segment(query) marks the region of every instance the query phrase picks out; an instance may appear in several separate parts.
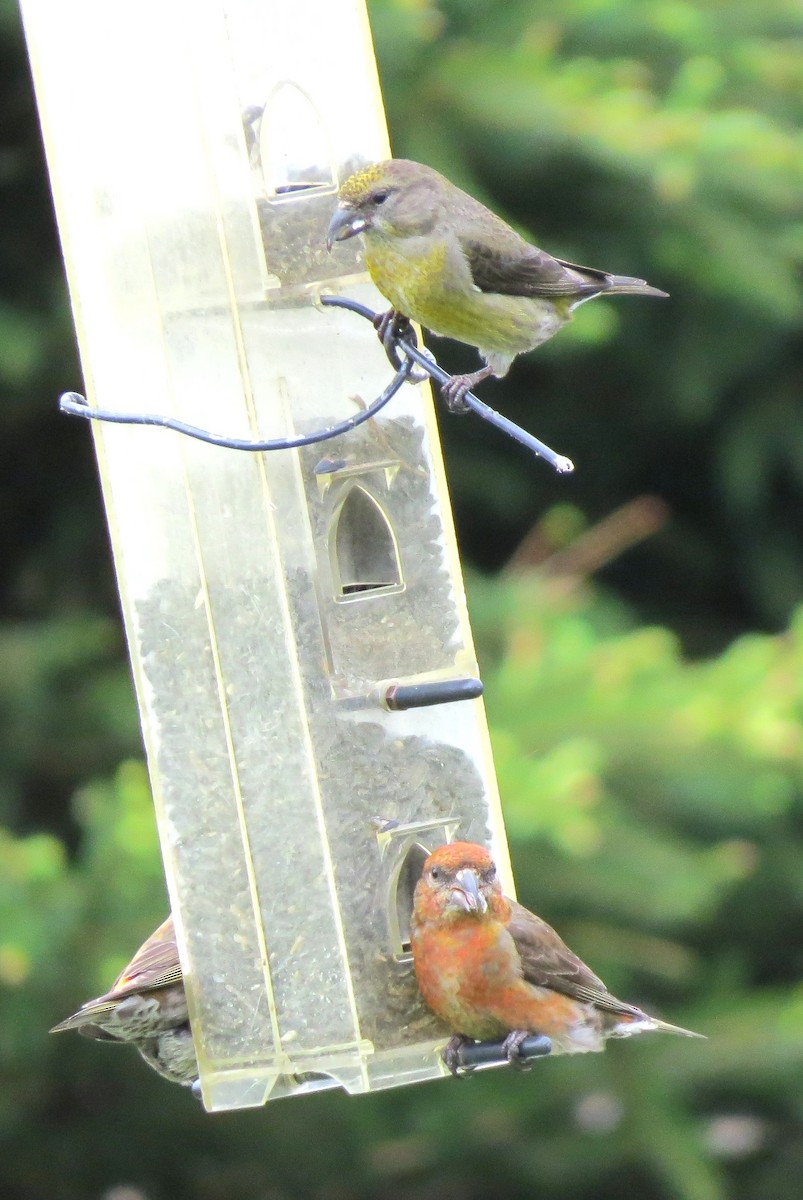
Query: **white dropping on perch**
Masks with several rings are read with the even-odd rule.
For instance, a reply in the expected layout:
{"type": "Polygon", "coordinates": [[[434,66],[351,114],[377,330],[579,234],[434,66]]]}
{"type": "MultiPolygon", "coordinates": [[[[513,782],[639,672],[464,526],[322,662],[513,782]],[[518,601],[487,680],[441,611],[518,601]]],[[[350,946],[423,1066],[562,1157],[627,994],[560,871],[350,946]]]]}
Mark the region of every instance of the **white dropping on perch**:
{"type": "MultiPolygon", "coordinates": [[[[208,1110],[260,1105],[271,1097],[335,1086],[361,1092],[439,1076],[444,1031],[419,1000],[407,947],[412,889],[425,852],[455,836],[489,845],[513,893],[481,699],[452,699],[475,693],[476,665],[428,385],[404,387],[379,416],[335,440],[298,449],[251,455],[200,443],[157,428],[93,426],[204,1099],[208,1110]]],[[[353,242],[328,257],[324,238],[339,182],[364,163],[389,157],[386,130],[363,0],[146,0],[122,12],[107,0],[24,0],[23,7],[89,402],[111,410],[158,412],[242,438],[281,438],[333,425],[376,397],[390,380],[388,362],[369,323],[319,303],[324,288],[381,308],[353,242]]]]}

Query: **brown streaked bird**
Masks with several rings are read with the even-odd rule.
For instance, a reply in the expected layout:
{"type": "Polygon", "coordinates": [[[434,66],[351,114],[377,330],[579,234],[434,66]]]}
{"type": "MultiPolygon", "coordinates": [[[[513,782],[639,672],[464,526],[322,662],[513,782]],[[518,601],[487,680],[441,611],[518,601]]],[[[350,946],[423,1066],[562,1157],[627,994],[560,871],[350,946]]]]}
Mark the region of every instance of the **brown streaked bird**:
{"type": "Polygon", "coordinates": [[[393,305],[379,329],[382,334],[397,315],[414,320],[431,331],[477,347],[487,365],[472,374],[454,377],[441,388],[450,407],[460,410],[464,394],[489,375],[504,376],[515,357],[544,343],[569,321],[578,305],[602,295],[639,295],[665,298],[667,294],[641,280],[562,261],[530,244],[497,215],[430,167],[409,160],[391,159],[362,168],[345,181],[339,192],[339,203],[328,228],[327,245],[361,234],[364,238],[366,266],[378,290],[393,305]]]}
{"type": "Polygon", "coordinates": [[[503,1039],[508,1061],[517,1062],[521,1043],[534,1032],[549,1037],[555,1053],[578,1053],[603,1050],[606,1040],[654,1030],[694,1037],[704,1036],[660,1020],[610,994],[601,980],[567,947],[553,928],[526,908],[504,897],[490,853],[479,844],[456,842],[440,847],[427,859],[415,891],[412,930],[412,951],[419,989],[428,1006],[455,1032],[442,1055],[452,1073],[458,1073],[460,1047],[466,1042],[503,1039]]]}
{"type": "Polygon", "coordinates": [[[52,1032],[76,1030],[84,1036],[102,1041],[127,1042],[135,1045],[148,1065],[168,1080],[187,1086],[192,1085],[199,1073],[191,1034],[181,966],[179,961],[172,915],[146,940],[107,993],[85,1003],[75,1014],[53,1027],[52,1032]]]}

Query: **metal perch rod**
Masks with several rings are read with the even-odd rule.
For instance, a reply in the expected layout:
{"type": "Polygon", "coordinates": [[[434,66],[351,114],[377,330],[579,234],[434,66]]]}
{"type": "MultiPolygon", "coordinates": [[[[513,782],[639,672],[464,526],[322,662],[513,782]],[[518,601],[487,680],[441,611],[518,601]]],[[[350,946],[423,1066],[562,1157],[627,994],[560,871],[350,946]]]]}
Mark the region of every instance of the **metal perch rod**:
{"type": "MultiPolygon", "coordinates": [[[[285,438],[258,440],[236,438],[210,431],[162,414],[121,412],[90,406],[84,397],[75,392],[64,393],[58,402],[61,411],[73,416],[119,424],[159,426],[208,443],[231,449],[258,452],[295,448],[328,440],[350,431],[376,415],[392,398],[405,381],[418,382],[424,377],[412,370],[416,365],[441,385],[452,377],[440,367],[429,352],[420,348],[413,330],[408,324],[401,332],[394,332],[385,341],[385,348],[396,370],[393,378],[384,390],[368,407],[349,418],[313,433],[285,438]]],[[[559,473],[570,473],[575,469],[571,460],[557,453],[538,439],[498,413],[469,392],[464,396],[464,404],[476,414],[519,442],[537,456],[543,458],[559,473]]],[[[378,315],[365,306],[345,297],[325,295],[320,297],[320,303],[327,307],[339,307],[353,312],[376,324],[378,315]]]]}

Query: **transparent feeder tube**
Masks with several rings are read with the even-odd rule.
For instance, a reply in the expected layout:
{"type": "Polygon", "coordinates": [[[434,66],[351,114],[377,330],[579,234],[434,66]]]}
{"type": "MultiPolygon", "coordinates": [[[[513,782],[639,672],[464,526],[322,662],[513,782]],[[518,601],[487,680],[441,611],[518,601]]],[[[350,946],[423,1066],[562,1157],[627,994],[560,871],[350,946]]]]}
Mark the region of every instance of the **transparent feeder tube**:
{"type": "MultiPolygon", "coordinates": [[[[410,893],[425,852],[456,835],[490,844],[512,889],[482,703],[476,700],[392,713],[382,701],[389,686],[473,677],[477,672],[428,388],[407,386],[379,416],[348,435],[297,451],[243,455],[149,428],[95,426],[94,433],[205,1103],[209,1110],[259,1105],[269,1097],[339,1085],[357,1092],[438,1076],[445,1031],[420,1003],[409,959],[410,893]]],[[[356,240],[326,253],[324,239],[338,184],[356,167],[389,154],[370,38],[362,0],[232,0],[231,4],[147,0],[121,14],[104,0],[22,2],[89,401],[115,410],[159,412],[245,439],[284,437],[334,424],[382,392],[389,366],[368,322],[318,304],[324,287],[382,307],[362,270],[356,240]]]]}

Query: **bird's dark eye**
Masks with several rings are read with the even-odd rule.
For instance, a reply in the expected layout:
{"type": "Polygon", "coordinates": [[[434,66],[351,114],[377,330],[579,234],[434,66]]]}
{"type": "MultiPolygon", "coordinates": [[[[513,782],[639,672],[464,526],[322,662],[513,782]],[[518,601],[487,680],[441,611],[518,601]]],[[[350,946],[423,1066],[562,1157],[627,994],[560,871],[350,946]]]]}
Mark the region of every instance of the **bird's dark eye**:
{"type": "Polygon", "coordinates": [[[376,205],[381,205],[386,201],[390,194],[389,189],[375,191],[371,198],[373,203],[376,205]]]}
{"type": "Polygon", "coordinates": [[[441,868],[434,866],[430,869],[430,876],[433,881],[437,881],[441,879],[443,875],[443,872],[441,868]]]}

